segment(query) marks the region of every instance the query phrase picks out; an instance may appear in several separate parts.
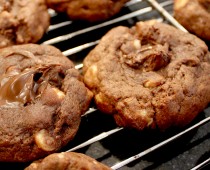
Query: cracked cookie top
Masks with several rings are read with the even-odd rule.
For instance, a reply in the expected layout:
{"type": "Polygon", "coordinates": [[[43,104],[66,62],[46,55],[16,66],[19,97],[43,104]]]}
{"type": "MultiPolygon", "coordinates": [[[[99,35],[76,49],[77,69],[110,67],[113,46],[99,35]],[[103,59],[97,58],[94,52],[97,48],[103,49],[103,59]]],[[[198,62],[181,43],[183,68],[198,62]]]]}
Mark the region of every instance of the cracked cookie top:
{"type": "Polygon", "coordinates": [[[31,161],[42,157],[57,151],[73,139],[79,127],[81,116],[87,109],[92,98],[92,94],[85,86],[79,73],[74,67],[73,63],[67,58],[57,49],[51,46],[43,45],[28,44],[26,45],[18,45],[0,49],[0,134],[0,161],[9,162],[22,162],[31,161]]]}
{"type": "Polygon", "coordinates": [[[0,48],[17,44],[35,43],[42,38],[43,35],[47,29],[49,25],[50,16],[49,16],[46,4],[45,5],[45,0],[0,0],[0,48]]]}
{"type": "Polygon", "coordinates": [[[210,62],[208,48],[204,42],[193,35],[181,31],[169,25],[151,20],[144,22],[140,22],[130,29],[126,27],[119,26],[111,30],[101,39],[99,44],[88,54],[84,61],[84,80],[87,86],[93,91],[96,104],[99,109],[104,112],[113,115],[118,125],[121,126],[133,128],[140,130],[147,128],[165,130],[171,127],[182,127],[190,123],[196,116],[200,112],[206,107],[210,100],[210,89],[208,85],[210,82],[210,62]]]}

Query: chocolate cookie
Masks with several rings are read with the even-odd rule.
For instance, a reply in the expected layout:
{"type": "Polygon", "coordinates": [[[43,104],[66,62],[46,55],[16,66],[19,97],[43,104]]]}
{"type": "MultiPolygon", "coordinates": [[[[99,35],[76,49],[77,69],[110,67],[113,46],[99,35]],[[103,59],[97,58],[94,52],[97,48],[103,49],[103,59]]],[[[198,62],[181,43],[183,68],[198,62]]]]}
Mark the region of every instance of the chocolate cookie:
{"type": "Polygon", "coordinates": [[[49,21],[50,17],[45,3],[45,0],[10,0],[0,0],[0,48],[8,46],[17,44],[34,43],[41,39],[41,38],[47,29],[49,25],[49,21]]]}
{"type": "Polygon", "coordinates": [[[210,1],[208,0],[175,0],[174,3],[174,16],[187,30],[205,40],[210,40],[210,1]]]}
{"type": "Polygon", "coordinates": [[[70,170],[110,170],[112,169],[108,167],[103,164],[98,162],[94,159],[86,155],[80,153],[70,152],[63,152],[61,153],[55,153],[48,156],[42,160],[36,161],[24,169],[27,170],[70,170]]]}
{"type": "Polygon", "coordinates": [[[105,20],[109,18],[118,13],[123,6],[128,0],[69,0],[65,1],[61,0],[46,0],[47,3],[50,8],[54,9],[59,12],[63,12],[67,13],[70,18],[70,19],[77,20],[84,20],[92,22],[105,20]]]}
{"type": "Polygon", "coordinates": [[[73,139],[79,127],[81,116],[87,109],[91,99],[92,94],[83,84],[80,74],[74,67],[73,63],[67,58],[57,49],[52,46],[29,44],[27,45],[18,45],[0,49],[0,134],[0,161],[10,162],[8,161],[21,162],[34,160],[56,151],[73,139]]]}
{"type": "Polygon", "coordinates": [[[135,128],[139,130],[146,128],[156,128],[163,130],[173,127],[182,127],[190,123],[207,105],[210,101],[210,61],[208,49],[205,43],[195,36],[181,31],[169,25],[152,20],[144,22],[140,22],[130,29],[126,27],[120,26],[115,28],[110,31],[101,39],[99,44],[88,54],[84,61],[84,80],[86,84],[95,94],[95,101],[99,109],[104,112],[113,115],[118,125],[121,126],[135,128]]]}

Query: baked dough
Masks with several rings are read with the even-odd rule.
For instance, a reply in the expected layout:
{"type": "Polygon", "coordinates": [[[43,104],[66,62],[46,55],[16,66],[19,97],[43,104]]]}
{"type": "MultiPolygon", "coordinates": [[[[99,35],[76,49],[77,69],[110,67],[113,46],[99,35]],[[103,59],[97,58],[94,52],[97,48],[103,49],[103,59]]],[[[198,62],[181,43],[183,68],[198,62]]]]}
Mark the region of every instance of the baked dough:
{"type": "Polygon", "coordinates": [[[49,25],[50,16],[49,16],[46,4],[45,5],[45,0],[0,0],[0,48],[12,45],[19,44],[34,43],[38,42],[46,31],[49,25]]]}
{"type": "Polygon", "coordinates": [[[67,13],[70,18],[70,19],[77,20],[83,20],[87,21],[92,22],[100,21],[108,19],[119,12],[124,5],[128,0],[65,0],[67,1],[59,0],[46,0],[47,3],[50,8],[54,9],[59,12],[63,12],[67,13]]]}
{"type": "Polygon", "coordinates": [[[205,40],[206,40],[210,41],[210,1],[208,0],[175,0],[174,3],[174,16],[177,20],[181,24],[190,32],[205,40]]]}
{"type": "Polygon", "coordinates": [[[92,158],[84,154],[72,152],[64,152],[60,153],[55,153],[48,156],[42,160],[35,161],[35,162],[28,166],[25,170],[110,170],[112,169],[108,167],[92,158]]]}
{"type": "Polygon", "coordinates": [[[124,127],[135,128],[139,130],[147,128],[156,128],[161,130],[165,130],[171,127],[182,127],[188,124],[206,107],[210,100],[210,61],[208,48],[204,42],[195,36],[191,34],[183,32],[169,25],[151,20],[150,21],[140,22],[130,29],[126,27],[119,26],[111,30],[101,39],[99,43],[87,56],[84,61],[84,80],[89,89],[93,91],[96,105],[103,112],[113,115],[118,125],[124,127]]]}
{"type": "Polygon", "coordinates": [[[67,58],[57,49],[51,46],[43,45],[28,44],[26,45],[18,45],[0,49],[0,134],[0,161],[9,162],[23,162],[35,160],[58,150],[74,138],[80,123],[81,116],[87,109],[93,94],[84,86],[80,74],[74,67],[73,63],[67,58]]]}

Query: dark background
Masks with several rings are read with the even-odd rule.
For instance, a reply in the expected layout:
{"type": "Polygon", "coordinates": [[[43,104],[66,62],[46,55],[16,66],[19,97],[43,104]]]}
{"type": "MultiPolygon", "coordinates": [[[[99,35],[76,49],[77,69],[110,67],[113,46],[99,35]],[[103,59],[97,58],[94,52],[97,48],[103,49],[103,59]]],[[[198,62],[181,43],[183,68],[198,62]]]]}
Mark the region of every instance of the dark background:
{"type": "MultiPolygon", "coordinates": [[[[148,170],[188,170],[210,157],[210,124],[208,123],[194,130],[180,138],[165,146],[119,169],[122,170],[141,170],[139,169],[148,170]]],[[[115,164],[137,154],[154,145],[176,134],[185,129],[176,129],[161,133],[153,131],[148,131],[140,132],[133,130],[127,129],[119,132],[100,141],[78,150],[76,151],[79,152],[84,153],[111,167],[115,164]]],[[[105,115],[97,111],[82,117],[82,120],[80,128],[74,140],[69,143],[62,151],[65,151],[103,132],[116,128],[115,122],[111,116],[105,115]]],[[[115,26],[122,25],[131,27],[133,25],[138,21],[152,19],[163,19],[164,22],[169,22],[165,19],[155,10],[152,10],[151,12],[119,22],[82,34],[76,36],[68,40],[53,45],[63,51],[79,46],[83,44],[98,40],[109,30],[115,26]]],[[[90,27],[101,23],[96,23],[92,24],[79,21],[74,21],[70,25],[48,32],[39,43],[41,43],[54,37],[70,33],[90,27]]],[[[143,0],[143,1],[122,9],[122,11],[111,19],[114,19],[130,13],[137,10],[150,7],[148,3],[143,0]]],[[[80,64],[88,52],[94,47],[90,47],[72,55],[68,56],[75,64],[80,64]]],[[[0,169],[24,169],[29,163],[0,163],[0,169]]],[[[53,25],[70,19],[64,14],[60,14],[51,18],[51,24],[53,25]]],[[[205,111],[200,114],[189,126],[193,125],[206,117],[210,116],[210,106],[205,111]]],[[[167,11],[173,15],[172,3],[164,7],[167,11]]],[[[210,169],[210,166],[207,166],[202,169],[210,169]]],[[[160,3],[167,1],[157,1],[160,3]]]]}

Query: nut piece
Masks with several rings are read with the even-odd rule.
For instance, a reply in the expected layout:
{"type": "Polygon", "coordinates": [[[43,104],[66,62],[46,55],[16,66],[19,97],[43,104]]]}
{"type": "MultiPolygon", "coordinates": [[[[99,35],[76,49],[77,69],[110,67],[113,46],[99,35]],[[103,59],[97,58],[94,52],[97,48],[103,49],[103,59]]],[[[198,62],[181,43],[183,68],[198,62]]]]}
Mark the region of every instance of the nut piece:
{"type": "Polygon", "coordinates": [[[52,151],[56,149],[56,147],[55,143],[56,143],[53,137],[51,137],[47,131],[48,130],[43,129],[41,130],[35,134],[35,141],[38,147],[44,150],[45,151],[52,151]]]}

